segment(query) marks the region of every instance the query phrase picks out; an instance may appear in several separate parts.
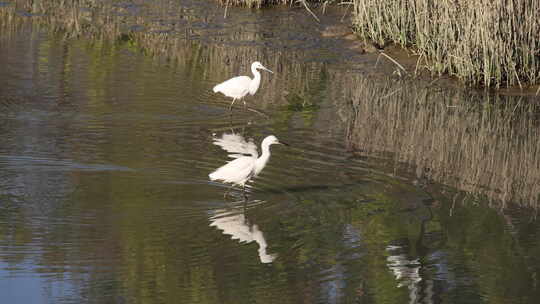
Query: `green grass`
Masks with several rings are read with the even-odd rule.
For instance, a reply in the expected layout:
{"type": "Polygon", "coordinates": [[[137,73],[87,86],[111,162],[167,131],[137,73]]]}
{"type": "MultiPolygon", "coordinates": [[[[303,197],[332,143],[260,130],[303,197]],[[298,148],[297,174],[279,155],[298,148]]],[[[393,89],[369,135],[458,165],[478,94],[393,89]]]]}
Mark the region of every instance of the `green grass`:
{"type": "Polygon", "coordinates": [[[436,74],[449,74],[472,86],[501,87],[524,86],[540,83],[540,7],[540,0],[478,0],[472,1],[458,0],[354,0],[354,26],[356,31],[362,38],[373,40],[380,44],[392,42],[415,50],[420,57],[418,62],[436,74]]]}

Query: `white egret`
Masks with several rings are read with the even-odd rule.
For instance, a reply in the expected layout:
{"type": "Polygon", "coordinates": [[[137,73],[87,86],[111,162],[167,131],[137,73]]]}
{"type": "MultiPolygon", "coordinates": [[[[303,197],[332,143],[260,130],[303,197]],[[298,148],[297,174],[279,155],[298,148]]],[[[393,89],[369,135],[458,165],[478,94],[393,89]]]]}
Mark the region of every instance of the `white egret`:
{"type": "Polygon", "coordinates": [[[241,186],[245,194],[245,184],[260,173],[267,163],[270,156],[270,145],[275,144],[286,144],[280,141],[273,135],[267,136],[262,142],[261,147],[262,153],[260,158],[257,151],[252,142],[245,142],[241,136],[233,134],[232,140],[227,141],[225,136],[230,134],[225,134],[222,139],[216,139],[214,143],[220,146],[225,150],[232,153],[228,156],[236,158],[208,175],[212,181],[220,181],[233,184],[225,193],[224,196],[236,185],[241,186]]]}
{"type": "Polygon", "coordinates": [[[253,80],[247,76],[238,76],[225,81],[217,85],[213,88],[214,93],[220,92],[226,96],[233,98],[233,100],[228,110],[232,110],[234,102],[238,99],[242,99],[245,107],[247,105],[243,99],[247,94],[254,95],[257,91],[260,85],[261,75],[257,69],[262,69],[267,71],[273,73],[272,71],[266,68],[260,63],[261,62],[256,61],[251,64],[251,70],[254,76],[253,80]]]}

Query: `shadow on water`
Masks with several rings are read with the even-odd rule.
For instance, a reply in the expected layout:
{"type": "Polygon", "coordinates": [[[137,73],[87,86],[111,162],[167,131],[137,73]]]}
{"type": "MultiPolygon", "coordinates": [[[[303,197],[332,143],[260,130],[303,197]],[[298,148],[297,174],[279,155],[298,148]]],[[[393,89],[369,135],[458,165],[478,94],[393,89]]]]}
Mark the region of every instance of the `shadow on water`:
{"type": "Polygon", "coordinates": [[[540,271],[540,225],[529,208],[515,208],[511,202],[534,207],[538,202],[538,109],[524,97],[496,96],[381,75],[373,57],[350,56],[337,40],[320,38],[319,29],[303,10],[232,10],[225,21],[220,7],[205,1],[64,1],[65,7],[50,6],[53,1],[15,1],[0,6],[2,33],[0,37],[0,127],[3,136],[0,146],[0,290],[8,303],[134,303],[432,303],[533,303],[540,295],[537,279],[540,271]],[[228,160],[222,149],[212,144],[214,137],[232,130],[257,143],[271,133],[291,144],[291,148],[273,149],[271,160],[249,190],[250,198],[245,205],[240,192],[234,191],[231,199],[223,200],[224,185],[208,182],[208,174],[228,160]],[[255,57],[277,73],[263,79],[260,91],[247,101],[250,107],[268,113],[268,120],[237,108],[232,119],[228,113],[228,100],[210,92],[215,83],[246,71],[255,57]],[[485,208],[484,197],[495,205],[506,203],[506,208],[485,208]]]}

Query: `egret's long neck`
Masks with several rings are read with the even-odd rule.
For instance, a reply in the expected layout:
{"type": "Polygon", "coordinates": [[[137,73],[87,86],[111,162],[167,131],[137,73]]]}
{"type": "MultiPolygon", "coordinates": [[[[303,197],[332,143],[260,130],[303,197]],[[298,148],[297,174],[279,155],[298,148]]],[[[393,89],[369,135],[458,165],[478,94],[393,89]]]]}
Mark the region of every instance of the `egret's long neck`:
{"type": "Polygon", "coordinates": [[[261,79],[261,75],[259,71],[254,67],[253,66],[251,70],[254,76],[254,77],[251,82],[250,85],[249,91],[251,95],[254,95],[258,89],[260,84],[261,79]]]}
{"type": "Polygon", "coordinates": [[[262,153],[260,157],[258,158],[264,158],[268,159],[269,158],[271,153],[270,152],[270,145],[266,144],[262,144],[261,147],[262,153]]]}
{"type": "Polygon", "coordinates": [[[252,66],[251,69],[253,76],[254,74],[254,79],[255,79],[259,78],[260,80],[260,73],[256,68],[255,66],[252,66]]]}
{"type": "Polygon", "coordinates": [[[260,157],[256,160],[255,171],[255,175],[258,175],[260,172],[264,167],[268,161],[271,153],[270,152],[270,145],[266,144],[263,143],[261,146],[262,153],[260,157]]]}

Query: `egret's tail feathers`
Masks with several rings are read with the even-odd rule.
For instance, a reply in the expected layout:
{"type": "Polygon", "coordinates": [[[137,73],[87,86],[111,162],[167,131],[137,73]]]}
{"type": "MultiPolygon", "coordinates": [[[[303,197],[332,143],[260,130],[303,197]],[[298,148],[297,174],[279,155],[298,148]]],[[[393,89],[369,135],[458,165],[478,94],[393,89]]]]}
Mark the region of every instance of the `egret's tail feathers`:
{"type": "Polygon", "coordinates": [[[220,84],[217,85],[213,87],[213,92],[215,93],[219,92],[221,88],[220,85],[220,84]]]}

